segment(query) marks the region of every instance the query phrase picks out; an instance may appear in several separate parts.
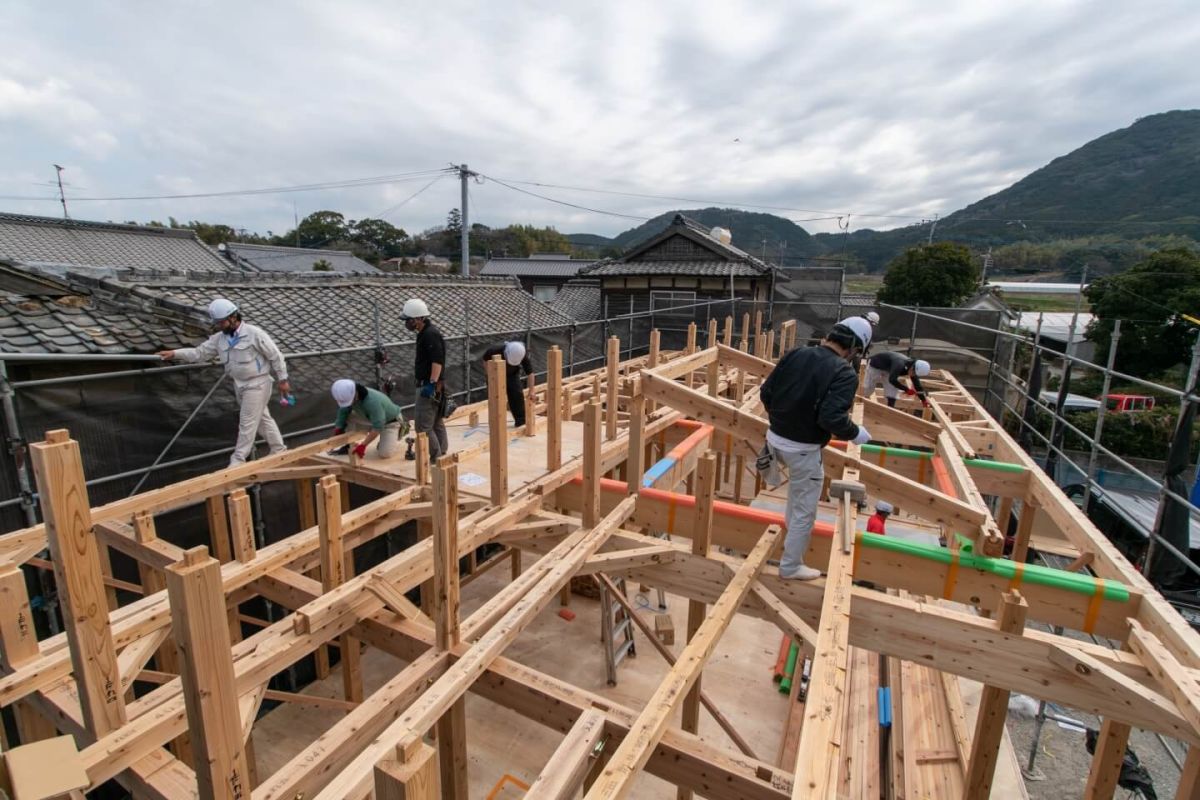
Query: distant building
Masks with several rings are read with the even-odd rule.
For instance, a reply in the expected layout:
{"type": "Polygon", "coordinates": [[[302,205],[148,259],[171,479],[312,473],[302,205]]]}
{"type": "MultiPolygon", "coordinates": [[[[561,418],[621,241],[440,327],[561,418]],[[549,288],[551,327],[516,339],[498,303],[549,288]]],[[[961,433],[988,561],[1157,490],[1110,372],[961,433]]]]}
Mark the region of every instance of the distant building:
{"type": "Polygon", "coordinates": [[[235,243],[225,243],[218,248],[229,259],[246,270],[269,272],[301,272],[324,271],[343,273],[377,273],[378,269],[369,263],[356,257],[349,251],[235,243]],[[317,270],[319,264],[324,270],[317,270]]]}
{"type": "Polygon", "coordinates": [[[599,279],[602,292],[602,312],[605,317],[650,310],[660,310],[693,305],[699,301],[735,298],[766,303],[770,299],[777,273],[775,268],[720,239],[706,226],[678,214],[662,232],[628,251],[618,258],[601,260],[579,272],[580,277],[599,279]]]}
{"type": "Polygon", "coordinates": [[[429,254],[422,254],[417,256],[405,257],[398,257],[387,259],[381,262],[380,269],[385,271],[402,272],[412,272],[416,271],[429,272],[450,272],[453,265],[450,259],[429,254]]]}
{"type": "Polygon", "coordinates": [[[594,264],[595,260],[576,260],[571,258],[569,254],[536,254],[526,258],[509,258],[505,257],[489,259],[481,271],[481,276],[513,276],[520,280],[522,288],[543,302],[552,302],[563,285],[576,276],[582,270],[594,264]]]}

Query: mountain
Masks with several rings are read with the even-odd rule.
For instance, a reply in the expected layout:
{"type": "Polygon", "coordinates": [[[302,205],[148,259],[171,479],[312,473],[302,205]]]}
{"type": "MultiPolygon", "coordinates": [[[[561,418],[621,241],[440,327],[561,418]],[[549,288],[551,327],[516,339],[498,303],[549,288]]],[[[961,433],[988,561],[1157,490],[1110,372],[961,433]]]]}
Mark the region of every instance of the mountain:
{"type": "MultiPolygon", "coordinates": [[[[1021,242],[1043,243],[1058,240],[1076,241],[1083,250],[1173,235],[1200,239],[1200,110],[1173,111],[1141,118],[1129,127],[1106,134],[1053,161],[1008,188],[937,221],[934,239],[960,241],[978,250],[1021,242]]],[[[848,254],[864,262],[869,269],[880,269],[906,247],[925,241],[931,226],[923,224],[882,232],[867,230],[855,231],[844,243],[848,254]]],[[[831,250],[844,244],[841,234],[819,234],[813,238],[831,250]]]]}
{"type": "Polygon", "coordinates": [[[665,212],[634,228],[624,231],[612,240],[612,245],[625,250],[659,233],[667,226],[678,212],[708,227],[723,227],[732,231],[732,245],[753,255],[763,257],[765,239],[767,260],[777,264],[782,251],[785,261],[790,261],[796,257],[817,255],[825,251],[807,231],[790,220],[770,214],[732,209],[711,207],[702,209],[684,209],[665,212]]]}

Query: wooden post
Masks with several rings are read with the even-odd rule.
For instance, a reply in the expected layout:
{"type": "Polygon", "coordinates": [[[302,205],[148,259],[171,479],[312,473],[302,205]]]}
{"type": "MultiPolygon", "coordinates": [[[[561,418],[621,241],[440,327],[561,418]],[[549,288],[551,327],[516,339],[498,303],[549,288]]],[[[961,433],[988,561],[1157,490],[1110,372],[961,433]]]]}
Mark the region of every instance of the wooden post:
{"type": "Polygon", "coordinates": [[[497,355],[486,364],[488,376],[488,409],[490,472],[490,497],[492,504],[499,506],[506,505],[508,501],[507,468],[508,464],[507,452],[506,407],[506,373],[505,362],[497,355]]]}
{"type": "Polygon", "coordinates": [[[769,360],[776,360],[775,345],[775,330],[769,330],[766,335],[766,358],[769,360]]]}
{"type": "MultiPolygon", "coordinates": [[[[8,563],[0,566],[0,662],[6,674],[39,657],[40,653],[24,575],[19,567],[8,563]]],[[[57,729],[31,705],[24,700],[15,704],[15,713],[21,744],[27,744],[56,736],[57,729]]]]}
{"type": "MultiPolygon", "coordinates": [[[[562,462],[562,453],[561,444],[563,413],[562,404],[562,351],[556,346],[552,346],[547,354],[547,390],[546,395],[547,417],[547,451],[546,460],[548,473],[560,469],[562,462]]],[[[519,557],[514,563],[519,564],[519,557]]]]}
{"type": "MultiPolygon", "coordinates": [[[[433,467],[433,539],[434,551],[435,645],[440,649],[449,649],[460,642],[460,593],[458,543],[458,467],[452,459],[443,458],[433,467]]],[[[438,743],[442,792],[444,797],[466,800],[468,791],[467,770],[465,697],[460,697],[439,720],[436,726],[438,743]]]]}
{"type": "Polygon", "coordinates": [[[742,325],[740,341],[740,349],[744,351],[747,349],[749,340],[750,322],[750,316],[749,312],[744,312],[742,319],[742,325]]]}
{"type": "Polygon", "coordinates": [[[609,338],[607,345],[607,373],[605,419],[606,440],[611,441],[616,438],[617,432],[618,388],[618,381],[620,358],[620,340],[615,336],[609,338]]]}
{"type": "Polygon", "coordinates": [[[188,550],[180,562],[167,568],[167,586],[174,632],[182,659],[181,675],[188,725],[196,752],[196,777],[200,797],[248,798],[251,789],[243,738],[229,630],[224,618],[225,598],[219,562],[209,556],[205,547],[188,550]]]}
{"type": "Polygon", "coordinates": [[[709,320],[708,327],[707,347],[710,348],[714,347],[718,342],[718,323],[715,317],[709,320]]]}
{"type": "Polygon", "coordinates": [[[1131,732],[1131,726],[1107,718],[1102,723],[1085,788],[1084,800],[1109,800],[1116,790],[1121,768],[1131,732]]]}
{"type": "Polygon", "coordinates": [[[410,754],[398,747],[396,757],[382,760],[374,768],[375,800],[439,800],[441,795],[435,758],[436,752],[433,747],[418,741],[412,745],[410,754]]]}
{"type": "MultiPolygon", "coordinates": [[[[717,469],[714,456],[711,452],[704,455],[697,463],[695,518],[692,531],[692,555],[707,557],[711,545],[712,527],[715,498],[717,469]]],[[[685,732],[698,733],[702,677],[697,676],[696,681],[683,700],[681,726],[685,732]]],[[[705,620],[708,605],[700,601],[688,600],[687,641],[691,642],[705,620]]],[[[678,800],[690,800],[694,794],[690,789],[678,788],[677,793],[678,800]]]]}
{"type": "Polygon", "coordinates": [[[428,435],[423,432],[416,432],[415,437],[415,476],[417,484],[424,486],[429,484],[429,472],[430,468],[429,457],[428,435]]]}
{"type": "Polygon", "coordinates": [[[70,439],[65,429],[46,432],[46,440],[30,447],[48,543],[54,568],[84,724],[91,736],[99,738],[119,728],[126,720],[124,701],[120,688],[120,673],[103,591],[103,581],[78,442],[70,439]]]}
{"type": "MultiPolygon", "coordinates": [[[[660,359],[660,350],[661,336],[659,330],[656,328],[650,332],[649,347],[646,364],[646,369],[653,369],[658,366],[660,359]]],[[[647,411],[652,412],[657,408],[657,404],[653,401],[648,401],[647,411]]]]}
{"type": "Polygon", "coordinates": [[[626,481],[628,494],[635,494],[639,491],[645,470],[645,440],[646,398],[640,393],[627,399],[630,413],[629,422],[629,438],[627,454],[626,481]]]}
{"type": "Polygon", "coordinates": [[[1001,500],[996,519],[997,525],[1001,535],[1007,536],[1009,524],[1010,524],[1014,499],[1011,497],[1004,497],[1001,500]]]}
{"type": "Polygon", "coordinates": [[[601,516],[601,493],[600,489],[601,469],[601,409],[598,401],[592,400],[584,407],[583,463],[582,467],[583,489],[583,500],[582,523],[584,528],[591,528],[599,523],[601,516]]]}
{"type": "Polygon", "coordinates": [[[732,346],[733,322],[733,317],[729,315],[725,317],[722,342],[725,346],[732,346]]]}
{"type": "Polygon", "coordinates": [[[220,563],[225,563],[233,559],[230,542],[228,518],[226,512],[226,498],[222,495],[215,495],[207,499],[206,508],[213,554],[217,557],[220,563]]]}
{"type": "MultiPolygon", "coordinates": [[[[1025,562],[1027,558],[1029,543],[1038,507],[1030,500],[1024,500],[1022,504],[1021,514],[1018,523],[1018,529],[1011,558],[1015,562],[1025,562]]],[[[1006,532],[1002,530],[1002,535],[1006,532]]]]}
{"type": "MultiPolygon", "coordinates": [[[[688,327],[687,336],[686,352],[690,354],[697,352],[697,327],[695,322],[691,322],[688,327]]],[[[693,372],[689,371],[686,377],[686,385],[691,389],[694,384],[694,376],[693,372]]]]}
{"type": "MultiPolygon", "coordinates": [[[[316,496],[312,479],[305,478],[294,480],[294,486],[296,493],[300,530],[306,530],[318,525],[318,518],[316,506],[316,496]]],[[[322,679],[328,677],[330,670],[330,661],[329,648],[323,644],[314,653],[317,678],[322,679]]],[[[241,639],[240,622],[237,617],[238,610],[235,605],[231,610],[230,627],[231,637],[235,642],[241,639]]],[[[324,583],[323,573],[321,567],[315,567],[306,573],[308,577],[324,583]]],[[[247,756],[252,772],[254,767],[252,749],[248,747],[247,756]]]]}
{"type": "Polygon", "coordinates": [[[762,310],[760,309],[755,311],[753,332],[755,339],[762,334],[762,310]]]}
{"type": "MultiPolygon", "coordinates": [[[[328,592],[339,586],[347,580],[348,574],[342,528],[342,513],[339,481],[332,474],[320,478],[316,509],[319,533],[321,565],[320,574],[323,591],[328,592]]],[[[362,702],[363,692],[360,644],[354,637],[344,634],[339,639],[344,697],[349,702],[362,702]]]]}
{"type": "MultiPolygon", "coordinates": [[[[965,780],[966,786],[964,796],[968,800],[987,800],[991,795],[992,783],[1000,746],[1005,729],[1010,691],[984,685],[982,692],[965,780]]],[[[1029,606],[1019,592],[1013,590],[1004,592],[997,625],[1001,632],[1019,635],[1023,632],[1029,606]]]]}
{"type": "Polygon", "coordinates": [[[244,489],[236,489],[228,495],[229,517],[230,521],[235,559],[243,564],[253,560],[256,556],[256,548],[251,507],[249,498],[244,489]]]}
{"type": "Polygon", "coordinates": [[[532,437],[536,435],[537,426],[536,422],[535,383],[535,376],[531,374],[527,376],[527,385],[525,396],[526,423],[524,432],[527,437],[532,437]]]}

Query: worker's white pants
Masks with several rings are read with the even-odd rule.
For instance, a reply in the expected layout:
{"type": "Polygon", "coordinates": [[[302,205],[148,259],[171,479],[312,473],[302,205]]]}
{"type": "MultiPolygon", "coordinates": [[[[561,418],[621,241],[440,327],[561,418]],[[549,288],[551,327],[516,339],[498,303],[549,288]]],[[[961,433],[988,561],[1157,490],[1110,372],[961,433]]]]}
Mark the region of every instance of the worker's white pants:
{"type": "Polygon", "coordinates": [[[890,383],[888,371],[874,368],[868,365],[866,371],[863,395],[869,397],[874,393],[876,386],[882,385],[885,397],[889,399],[895,399],[899,397],[900,390],[890,383]]]}
{"type": "Polygon", "coordinates": [[[787,531],[779,571],[782,577],[792,577],[800,567],[804,566],[804,558],[809,546],[824,478],[820,445],[800,445],[799,448],[775,449],[775,453],[788,466],[789,474],[786,515],[787,531]]]}
{"type": "Polygon", "coordinates": [[[400,419],[385,425],[379,436],[376,448],[377,455],[381,458],[389,458],[396,453],[399,447],[399,441],[401,424],[400,419]]]}
{"type": "Polygon", "coordinates": [[[238,386],[236,392],[240,408],[238,437],[234,452],[230,461],[230,467],[245,463],[253,447],[256,434],[261,433],[267,442],[271,455],[286,449],[280,430],[270,414],[269,407],[273,392],[273,380],[265,376],[254,381],[238,386]]]}

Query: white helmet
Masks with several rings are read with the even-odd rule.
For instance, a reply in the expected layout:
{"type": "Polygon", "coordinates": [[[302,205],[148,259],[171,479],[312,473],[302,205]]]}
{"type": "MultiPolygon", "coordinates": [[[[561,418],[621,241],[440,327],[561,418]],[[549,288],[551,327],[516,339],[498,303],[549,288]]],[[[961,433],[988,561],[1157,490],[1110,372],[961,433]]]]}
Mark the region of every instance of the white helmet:
{"type": "Polygon", "coordinates": [[[843,327],[849,329],[860,342],[860,346],[864,349],[870,345],[872,334],[872,329],[870,324],[864,317],[851,317],[841,321],[835,327],[843,327]]]}
{"type": "Polygon", "coordinates": [[[916,360],[913,366],[914,373],[918,377],[925,377],[929,375],[931,368],[930,364],[924,360],[916,360]]]}
{"type": "Polygon", "coordinates": [[[510,341],[505,344],[503,350],[505,361],[511,366],[515,367],[520,365],[526,354],[526,349],[523,343],[515,341],[510,341]]]}
{"type": "Polygon", "coordinates": [[[356,384],[353,380],[347,379],[339,379],[332,384],[331,393],[338,406],[344,408],[353,405],[356,395],[356,384]]]}
{"type": "Polygon", "coordinates": [[[888,514],[893,513],[894,507],[887,501],[880,500],[876,503],[875,508],[877,512],[888,514]]]}
{"type": "Polygon", "coordinates": [[[238,306],[229,300],[224,298],[216,298],[208,305],[208,313],[212,322],[217,322],[225,319],[238,312],[238,306]]]}
{"type": "Polygon", "coordinates": [[[874,311],[869,311],[863,316],[870,322],[872,326],[878,325],[880,321],[880,317],[878,313],[874,311]]]}
{"type": "Polygon", "coordinates": [[[430,311],[424,300],[414,298],[405,302],[401,314],[401,319],[426,318],[430,316],[430,311]]]}

